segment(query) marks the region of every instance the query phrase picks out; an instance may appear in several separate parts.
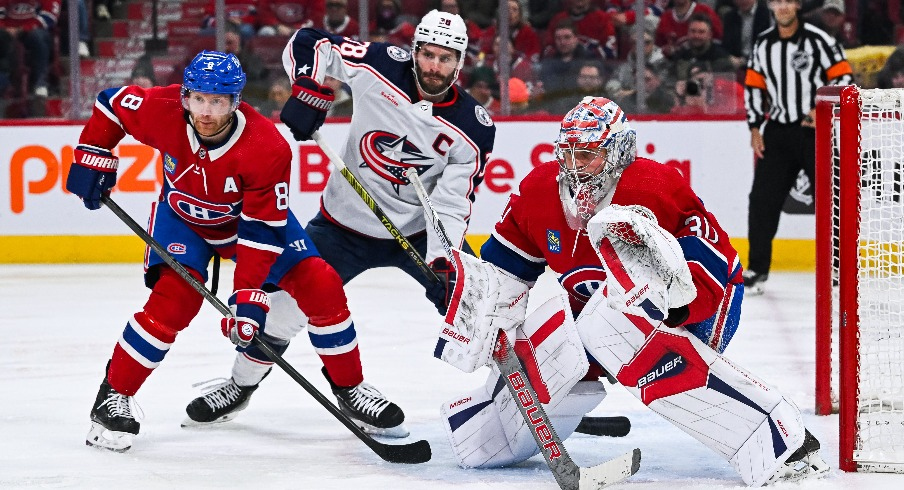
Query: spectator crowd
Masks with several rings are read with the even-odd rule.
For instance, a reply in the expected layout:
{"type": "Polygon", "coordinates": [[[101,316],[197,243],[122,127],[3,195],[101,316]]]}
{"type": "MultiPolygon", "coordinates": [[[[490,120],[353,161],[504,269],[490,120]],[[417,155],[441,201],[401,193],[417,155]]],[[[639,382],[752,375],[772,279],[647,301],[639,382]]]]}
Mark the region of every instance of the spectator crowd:
{"type": "MultiPolygon", "coordinates": [[[[563,114],[585,95],[609,96],[630,111],[663,114],[743,114],[743,76],[754,39],[774,23],[765,0],[645,0],[644,15],[638,20],[632,0],[508,0],[508,40],[500,39],[497,18],[500,0],[226,0],[226,47],[240,59],[249,78],[245,99],[267,115],[276,114],[287,93],[281,66],[282,47],[297,28],[312,27],[360,40],[359,1],[368,1],[367,41],[384,41],[409,49],[419,17],[434,8],[462,15],[468,29],[469,49],[459,82],[495,115],[501,114],[500,80],[506,73],[513,80],[507,83],[511,114],[563,114]],[[642,37],[642,54],[637,54],[637,39],[642,37]],[[510,60],[508,68],[499,66],[502,59],[510,60]]],[[[8,109],[9,100],[65,97],[68,42],[67,2],[59,0],[0,0],[0,118],[18,116],[8,109]]],[[[886,0],[807,0],[802,3],[801,17],[835,37],[846,50],[864,45],[895,45],[900,34],[904,10],[886,0]],[[848,8],[858,7],[857,15],[847,15],[848,8]]],[[[180,52],[175,37],[170,37],[168,58],[173,58],[167,77],[159,77],[158,62],[149,55],[137,59],[131,79],[124,82],[147,85],[178,83],[188,54],[194,54],[198,48],[213,48],[217,24],[212,2],[182,1],[199,5],[196,18],[186,20],[197,33],[180,52]]],[[[95,34],[123,8],[122,0],[79,0],[79,55],[84,58],[95,56],[95,34]]],[[[879,87],[904,87],[904,51],[897,49],[875,78],[879,87]]],[[[352,99],[341,83],[334,83],[342,101],[331,115],[350,115],[352,99]]]]}

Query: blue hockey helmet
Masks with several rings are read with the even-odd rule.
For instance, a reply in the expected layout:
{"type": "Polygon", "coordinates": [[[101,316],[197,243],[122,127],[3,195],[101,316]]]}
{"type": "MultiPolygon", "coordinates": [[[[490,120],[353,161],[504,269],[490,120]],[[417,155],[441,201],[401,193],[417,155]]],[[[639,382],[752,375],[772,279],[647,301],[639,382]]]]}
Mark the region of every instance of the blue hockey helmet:
{"type": "Polygon", "coordinates": [[[237,108],[241,99],[241,92],[246,82],[246,76],[237,57],[234,54],[203,50],[185,67],[182,89],[183,98],[191,92],[231,95],[233,99],[232,110],[237,108]]]}

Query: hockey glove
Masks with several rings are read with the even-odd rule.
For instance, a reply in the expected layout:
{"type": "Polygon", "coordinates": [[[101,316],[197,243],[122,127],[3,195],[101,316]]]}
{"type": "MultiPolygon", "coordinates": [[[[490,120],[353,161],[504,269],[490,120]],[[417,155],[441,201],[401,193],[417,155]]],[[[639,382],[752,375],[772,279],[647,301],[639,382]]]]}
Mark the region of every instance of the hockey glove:
{"type": "Polygon", "coordinates": [[[78,145],[74,151],[74,162],[70,169],[66,185],[66,189],[82,199],[85,207],[91,210],[99,209],[101,205],[100,199],[104,195],[109,194],[110,189],[116,184],[116,173],[119,161],[109,150],[86,145],[78,145]]]}
{"type": "Polygon", "coordinates": [[[309,77],[300,77],[293,86],[293,96],[287,100],[280,114],[280,120],[288,126],[297,141],[306,141],[311,139],[313,133],[319,129],[324,122],[326,115],[334,100],[334,94],[331,88],[318,84],[315,80],[309,77]]]}
{"type": "Polygon", "coordinates": [[[450,297],[455,287],[456,279],[456,273],[447,259],[441,257],[433,261],[430,266],[435,273],[439,277],[440,281],[429,284],[425,291],[426,296],[435,306],[438,312],[444,316],[446,315],[450,297]]]}
{"type": "Polygon", "coordinates": [[[228,302],[233,313],[233,317],[224,317],[221,321],[221,329],[224,335],[233,343],[241,348],[245,348],[249,346],[256,332],[263,329],[265,325],[266,316],[270,309],[270,299],[265,291],[257,289],[240,289],[233,293],[228,302]]]}

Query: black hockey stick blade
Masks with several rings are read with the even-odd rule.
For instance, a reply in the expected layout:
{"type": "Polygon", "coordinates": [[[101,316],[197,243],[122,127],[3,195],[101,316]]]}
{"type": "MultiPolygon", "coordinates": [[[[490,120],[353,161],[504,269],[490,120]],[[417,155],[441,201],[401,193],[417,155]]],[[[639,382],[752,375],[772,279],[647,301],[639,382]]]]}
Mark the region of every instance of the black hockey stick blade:
{"type": "Polygon", "coordinates": [[[626,416],[598,417],[584,416],[575,430],[575,432],[596,436],[623,437],[630,433],[631,427],[630,421],[626,416]]]}
{"type": "Polygon", "coordinates": [[[364,442],[377,454],[384,460],[391,463],[412,464],[417,464],[426,462],[430,460],[432,455],[431,448],[427,440],[421,440],[406,444],[384,444],[370,438],[364,442]]]}

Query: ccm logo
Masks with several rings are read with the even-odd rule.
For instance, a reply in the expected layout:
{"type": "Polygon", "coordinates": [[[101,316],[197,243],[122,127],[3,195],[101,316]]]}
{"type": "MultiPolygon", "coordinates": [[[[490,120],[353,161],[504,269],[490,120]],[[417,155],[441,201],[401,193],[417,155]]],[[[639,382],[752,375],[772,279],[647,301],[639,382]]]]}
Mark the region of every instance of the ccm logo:
{"type": "Polygon", "coordinates": [[[470,402],[472,399],[472,397],[468,397],[463,399],[462,399],[450,404],[449,409],[452,409],[463,404],[470,402]]]}
{"type": "Polygon", "coordinates": [[[456,341],[466,344],[470,343],[470,338],[453,331],[447,328],[443,328],[442,334],[456,341]]]}
{"type": "Polygon", "coordinates": [[[509,382],[511,386],[517,393],[517,402],[526,409],[527,414],[539,441],[543,444],[543,448],[549,451],[550,460],[555,459],[561,456],[561,451],[556,441],[552,440],[552,433],[550,428],[544,422],[543,418],[539,413],[539,408],[530,393],[522,376],[521,372],[517,371],[507,376],[509,382]]]}

